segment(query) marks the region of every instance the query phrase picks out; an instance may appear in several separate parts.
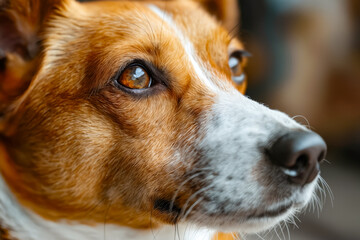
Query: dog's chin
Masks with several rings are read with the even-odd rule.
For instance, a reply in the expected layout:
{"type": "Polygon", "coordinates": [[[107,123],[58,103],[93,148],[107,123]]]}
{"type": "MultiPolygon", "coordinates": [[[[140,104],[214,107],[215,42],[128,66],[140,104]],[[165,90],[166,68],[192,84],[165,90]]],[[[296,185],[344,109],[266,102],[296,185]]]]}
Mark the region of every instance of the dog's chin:
{"type": "Polygon", "coordinates": [[[198,221],[197,224],[219,230],[228,232],[257,233],[270,229],[285,220],[289,218],[302,209],[309,203],[314,193],[314,189],[317,181],[315,181],[293,194],[293,196],[269,207],[260,207],[254,210],[247,211],[247,213],[236,211],[225,214],[214,214],[207,216],[206,211],[201,214],[194,214],[191,218],[198,221]]]}
{"type": "Polygon", "coordinates": [[[282,209],[279,213],[275,215],[273,211],[265,212],[264,211],[263,216],[257,216],[246,219],[245,221],[239,224],[229,224],[229,226],[225,226],[221,228],[223,228],[227,231],[231,232],[252,233],[258,233],[272,228],[281,222],[287,219],[291,216],[296,212],[296,208],[292,206],[282,209]]]}
{"type": "Polygon", "coordinates": [[[266,210],[258,214],[245,217],[241,216],[227,216],[207,217],[203,215],[201,220],[195,224],[197,224],[225,232],[257,233],[270,229],[275,226],[282,221],[286,220],[296,212],[297,208],[293,205],[286,205],[288,206],[283,206],[278,209],[274,210],[266,210]]]}

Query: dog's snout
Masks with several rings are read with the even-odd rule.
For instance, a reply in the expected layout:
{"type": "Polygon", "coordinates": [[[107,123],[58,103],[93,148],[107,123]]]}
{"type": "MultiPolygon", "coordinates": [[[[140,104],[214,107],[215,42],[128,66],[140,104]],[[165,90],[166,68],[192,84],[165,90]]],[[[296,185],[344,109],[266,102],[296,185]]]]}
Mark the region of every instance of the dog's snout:
{"type": "Polygon", "coordinates": [[[312,182],[318,174],[320,170],[319,164],[325,157],[327,147],[325,142],[318,134],[311,132],[292,132],[278,138],[268,151],[269,157],[272,163],[280,167],[284,173],[284,174],[288,176],[291,183],[302,185],[312,182]]]}

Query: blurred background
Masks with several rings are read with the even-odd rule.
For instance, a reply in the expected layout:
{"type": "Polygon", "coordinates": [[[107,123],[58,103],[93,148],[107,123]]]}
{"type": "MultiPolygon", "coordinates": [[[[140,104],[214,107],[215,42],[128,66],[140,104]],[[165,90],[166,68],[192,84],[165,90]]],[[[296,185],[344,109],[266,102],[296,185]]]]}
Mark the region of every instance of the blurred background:
{"type": "Polygon", "coordinates": [[[240,37],[253,56],[247,69],[249,84],[247,95],[273,108],[286,112],[324,137],[328,145],[328,161],[322,164],[322,176],[330,186],[334,196],[332,201],[329,191],[325,189],[327,197],[323,202],[321,211],[309,209],[302,214],[296,222],[300,229],[289,223],[290,237],[286,228],[257,236],[246,236],[246,240],[261,239],[325,240],[360,240],[360,0],[239,0],[241,11],[240,37]]]}
{"type": "Polygon", "coordinates": [[[270,239],[289,240],[360,240],[360,0],[238,0],[241,10],[239,34],[246,47],[253,55],[246,70],[249,81],[248,96],[272,108],[284,111],[301,123],[307,125],[324,137],[328,145],[327,161],[322,164],[322,176],[331,188],[317,191],[322,207],[308,208],[295,221],[299,228],[290,223],[287,228],[283,226],[273,231],[253,236],[245,236],[245,240],[270,239]]]}

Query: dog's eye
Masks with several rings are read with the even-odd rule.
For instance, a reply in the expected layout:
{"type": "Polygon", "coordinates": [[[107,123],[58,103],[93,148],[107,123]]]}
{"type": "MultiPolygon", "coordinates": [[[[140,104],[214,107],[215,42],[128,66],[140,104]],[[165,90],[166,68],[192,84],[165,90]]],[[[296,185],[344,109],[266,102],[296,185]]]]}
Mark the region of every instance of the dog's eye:
{"type": "Polygon", "coordinates": [[[241,50],[242,51],[237,51],[231,54],[229,60],[229,66],[231,70],[232,76],[232,80],[238,85],[242,84],[245,81],[246,77],[246,76],[243,71],[242,66],[243,57],[247,57],[251,54],[245,51],[241,50]]]}
{"type": "Polygon", "coordinates": [[[148,88],[152,85],[152,80],[150,76],[144,68],[138,65],[131,65],[126,68],[123,71],[117,80],[118,83],[128,88],[133,89],[143,89],[148,88]]]}
{"type": "Polygon", "coordinates": [[[241,84],[245,79],[245,76],[242,70],[241,62],[239,58],[233,56],[229,58],[229,65],[232,73],[232,77],[233,81],[237,84],[241,84]]]}

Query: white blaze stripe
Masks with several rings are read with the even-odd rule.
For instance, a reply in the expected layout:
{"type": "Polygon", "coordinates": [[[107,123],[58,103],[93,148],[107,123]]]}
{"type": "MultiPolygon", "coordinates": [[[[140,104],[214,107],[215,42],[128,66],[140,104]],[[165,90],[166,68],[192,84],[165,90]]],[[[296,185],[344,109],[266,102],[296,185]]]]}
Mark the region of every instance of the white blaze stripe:
{"type": "Polygon", "coordinates": [[[178,28],[171,15],[165,12],[156,6],[151,4],[147,6],[157,15],[171,27],[180,41],[189,59],[190,63],[191,63],[198,78],[207,86],[214,92],[219,92],[219,88],[211,81],[207,75],[210,75],[210,73],[206,74],[207,71],[205,67],[201,64],[199,59],[196,55],[193,44],[191,42],[179,28],[178,28]]]}

